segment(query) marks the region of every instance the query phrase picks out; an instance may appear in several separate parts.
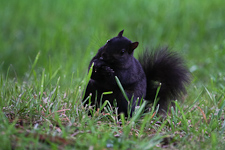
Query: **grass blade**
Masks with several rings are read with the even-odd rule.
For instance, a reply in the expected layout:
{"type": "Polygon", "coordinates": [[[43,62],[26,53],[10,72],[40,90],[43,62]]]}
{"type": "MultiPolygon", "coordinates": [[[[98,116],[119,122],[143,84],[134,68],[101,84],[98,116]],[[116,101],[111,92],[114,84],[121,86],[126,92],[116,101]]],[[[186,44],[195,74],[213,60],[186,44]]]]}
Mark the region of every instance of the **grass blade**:
{"type": "Polygon", "coordinates": [[[30,78],[31,77],[31,73],[32,74],[37,63],[40,56],[40,52],[39,51],[35,58],[34,63],[32,65],[29,76],[27,77],[30,78]]]}

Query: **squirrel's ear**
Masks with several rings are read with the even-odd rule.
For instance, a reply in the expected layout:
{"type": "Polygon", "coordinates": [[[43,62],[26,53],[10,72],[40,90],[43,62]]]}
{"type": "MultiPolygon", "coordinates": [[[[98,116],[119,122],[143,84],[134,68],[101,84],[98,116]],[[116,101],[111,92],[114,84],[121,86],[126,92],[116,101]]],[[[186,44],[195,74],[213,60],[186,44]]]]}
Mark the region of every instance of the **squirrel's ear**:
{"type": "Polygon", "coordinates": [[[132,43],[131,44],[131,49],[133,50],[137,48],[139,44],[139,42],[134,42],[132,43]]]}
{"type": "Polygon", "coordinates": [[[123,28],[123,30],[119,32],[118,37],[122,37],[124,30],[123,28]]]}
{"type": "Polygon", "coordinates": [[[132,44],[131,42],[130,50],[128,52],[131,54],[134,50],[135,49],[136,49],[139,44],[139,42],[133,42],[132,44]]]}

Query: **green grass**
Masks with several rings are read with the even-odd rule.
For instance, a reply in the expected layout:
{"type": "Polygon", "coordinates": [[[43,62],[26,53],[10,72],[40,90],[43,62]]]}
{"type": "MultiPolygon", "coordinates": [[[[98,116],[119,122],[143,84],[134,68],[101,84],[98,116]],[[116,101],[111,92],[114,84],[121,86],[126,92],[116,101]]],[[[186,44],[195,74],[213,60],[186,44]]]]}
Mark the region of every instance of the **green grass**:
{"type": "Polygon", "coordinates": [[[223,0],[202,0],[198,1],[190,0],[172,0],[144,1],[146,0],[114,1],[99,0],[93,1],[79,1],[41,0],[35,1],[19,0],[1,0],[0,5],[0,108],[0,141],[2,149],[95,149],[217,149],[224,149],[225,127],[224,115],[225,100],[224,96],[225,88],[225,73],[224,69],[225,59],[225,23],[224,19],[225,7],[223,0]],[[83,89],[85,88],[87,76],[87,68],[91,59],[100,47],[109,39],[117,35],[124,28],[124,35],[133,41],[139,41],[140,45],[135,52],[136,57],[143,49],[167,45],[184,57],[193,76],[193,82],[188,88],[188,94],[184,102],[178,102],[175,107],[166,118],[162,118],[151,112],[141,116],[138,112],[134,119],[124,120],[122,116],[120,120],[115,119],[112,113],[115,109],[110,107],[104,108],[105,113],[94,112],[94,116],[90,117],[81,103],[83,89]]]}

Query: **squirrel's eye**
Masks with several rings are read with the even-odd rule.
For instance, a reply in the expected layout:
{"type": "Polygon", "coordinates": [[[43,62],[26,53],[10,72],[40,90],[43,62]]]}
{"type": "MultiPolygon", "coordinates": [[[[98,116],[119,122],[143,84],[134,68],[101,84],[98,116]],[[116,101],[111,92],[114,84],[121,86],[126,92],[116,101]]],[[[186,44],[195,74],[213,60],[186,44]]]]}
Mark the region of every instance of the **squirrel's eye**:
{"type": "Polygon", "coordinates": [[[122,55],[125,53],[125,49],[122,49],[120,52],[121,56],[122,55]]]}

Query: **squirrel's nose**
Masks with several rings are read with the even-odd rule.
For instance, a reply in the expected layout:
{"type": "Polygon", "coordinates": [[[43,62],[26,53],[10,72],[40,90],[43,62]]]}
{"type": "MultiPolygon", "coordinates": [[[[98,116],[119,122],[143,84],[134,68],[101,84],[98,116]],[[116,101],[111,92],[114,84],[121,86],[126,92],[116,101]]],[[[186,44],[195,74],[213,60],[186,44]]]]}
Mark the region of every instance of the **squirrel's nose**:
{"type": "Polygon", "coordinates": [[[107,55],[104,53],[102,53],[100,59],[103,60],[107,59],[107,55]]]}

